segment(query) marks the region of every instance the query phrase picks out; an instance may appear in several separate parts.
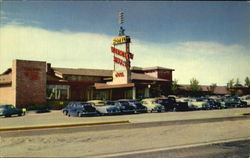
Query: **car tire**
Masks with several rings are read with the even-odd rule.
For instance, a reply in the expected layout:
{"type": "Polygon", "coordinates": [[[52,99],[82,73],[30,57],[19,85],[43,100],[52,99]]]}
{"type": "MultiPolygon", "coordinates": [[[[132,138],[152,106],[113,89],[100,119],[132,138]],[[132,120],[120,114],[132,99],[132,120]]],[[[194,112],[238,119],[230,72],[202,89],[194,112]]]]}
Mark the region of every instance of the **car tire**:
{"type": "Polygon", "coordinates": [[[80,117],[81,117],[81,115],[78,111],[77,116],[80,117]]]}

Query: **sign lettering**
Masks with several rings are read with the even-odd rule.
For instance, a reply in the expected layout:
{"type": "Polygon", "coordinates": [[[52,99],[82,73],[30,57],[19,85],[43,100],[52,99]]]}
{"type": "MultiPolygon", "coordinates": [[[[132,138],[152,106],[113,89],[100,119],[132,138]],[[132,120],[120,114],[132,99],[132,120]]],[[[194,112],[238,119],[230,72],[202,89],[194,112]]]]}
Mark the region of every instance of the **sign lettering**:
{"type": "Polygon", "coordinates": [[[125,52],[115,48],[116,47],[111,47],[111,51],[116,54],[125,58],[128,60],[129,59],[133,59],[134,56],[135,55],[129,52],[125,52]]]}
{"type": "Polygon", "coordinates": [[[114,75],[117,77],[124,77],[124,73],[122,72],[118,72],[114,75]]]}
{"type": "Polygon", "coordinates": [[[39,79],[39,75],[38,72],[24,72],[24,75],[28,77],[29,77],[30,80],[38,80],[39,79]]]}
{"type": "Polygon", "coordinates": [[[115,38],[114,38],[112,43],[113,45],[126,43],[130,43],[130,39],[129,36],[119,36],[115,38]]]}
{"type": "Polygon", "coordinates": [[[40,68],[28,67],[22,67],[22,68],[25,72],[24,71],[24,75],[30,79],[31,80],[38,80],[39,78],[39,71],[41,71],[41,69],[40,68]]]}
{"type": "Polygon", "coordinates": [[[130,65],[131,64],[127,63],[121,59],[117,57],[114,57],[114,62],[121,65],[125,67],[130,67],[130,65]]]}

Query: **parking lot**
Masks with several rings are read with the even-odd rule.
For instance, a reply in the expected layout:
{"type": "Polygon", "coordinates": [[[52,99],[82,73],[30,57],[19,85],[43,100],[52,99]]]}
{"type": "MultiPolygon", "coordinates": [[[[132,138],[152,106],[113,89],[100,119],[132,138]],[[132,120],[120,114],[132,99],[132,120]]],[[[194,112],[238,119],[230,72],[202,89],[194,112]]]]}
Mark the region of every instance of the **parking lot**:
{"type": "Polygon", "coordinates": [[[25,116],[15,116],[6,118],[2,117],[0,118],[0,122],[1,126],[0,129],[6,128],[19,127],[26,127],[50,125],[70,124],[83,123],[109,122],[116,121],[128,121],[132,123],[154,122],[161,121],[187,120],[196,119],[218,118],[229,117],[234,117],[239,116],[244,113],[250,113],[250,108],[236,108],[232,109],[211,110],[207,111],[198,111],[176,112],[150,113],[134,114],[123,115],[105,116],[73,117],[69,117],[65,115],[59,110],[55,110],[48,113],[44,113],[38,114],[33,111],[28,111],[25,116]]]}

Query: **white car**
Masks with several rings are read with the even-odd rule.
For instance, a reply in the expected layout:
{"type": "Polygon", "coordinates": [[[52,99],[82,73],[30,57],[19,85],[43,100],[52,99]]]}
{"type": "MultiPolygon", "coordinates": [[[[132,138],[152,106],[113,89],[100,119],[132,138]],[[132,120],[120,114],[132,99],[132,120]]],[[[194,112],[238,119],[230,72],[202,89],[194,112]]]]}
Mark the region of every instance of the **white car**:
{"type": "Polygon", "coordinates": [[[141,102],[143,106],[144,104],[145,108],[146,106],[149,112],[154,112],[154,111],[158,112],[162,112],[166,110],[165,109],[164,106],[156,102],[157,99],[155,98],[150,98],[146,99],[143,99],[141,102]]]}
{"type": "Polygon", "coordinates": [[[88,103],[92,103],[98,112],[99,114],[104,115],[111,115],[120,114],[121,112],[121,110],[117,107],[114,105],[109,105],[105,104],[105,102],[101,100],[91,100],[89,101],[88,102],[88,103]]]}
{"type": "Polygon", "coordinates": [[[241,100],[247,102],[247,106],[250,106],[250,95],[248,95],[240,97],[241,100]]]}

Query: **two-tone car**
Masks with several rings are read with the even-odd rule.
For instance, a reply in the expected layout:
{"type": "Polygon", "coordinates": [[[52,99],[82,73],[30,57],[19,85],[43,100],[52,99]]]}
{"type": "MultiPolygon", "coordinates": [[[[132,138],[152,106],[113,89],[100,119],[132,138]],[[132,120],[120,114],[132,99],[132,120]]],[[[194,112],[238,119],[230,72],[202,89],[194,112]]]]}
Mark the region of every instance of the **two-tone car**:
{"type": "Polygon", "coordinates": [[[246,102],[248,107],[250,107],[250,95],[246,95],[239,98],[241,99],[241,100],[246,102]]]}
{"type": "Polygon", "coordinates": [[[161,112],[165,111],[165,110],[164,106],[156,102],[157,99],[155,98],[149,98],[141,100],[142,106],[143,104],[146,108],[147,107],[148,112],[161,112]]]}
{"type": "Polygon", "coordinates": [[[95,101],[91,100],[93,101],[88,101],[88,103],[92,103],[100,115],[113,115],[120,114],[121,112],[120,108],[118,107],[113,104],[107,104],[111,102],[105,102],[101,100],[93,100],[95,101]]]}

